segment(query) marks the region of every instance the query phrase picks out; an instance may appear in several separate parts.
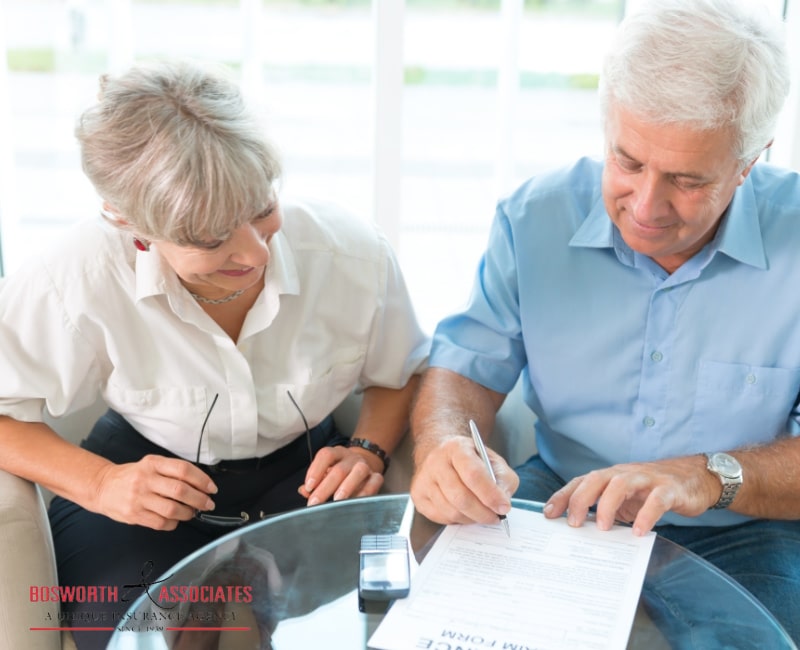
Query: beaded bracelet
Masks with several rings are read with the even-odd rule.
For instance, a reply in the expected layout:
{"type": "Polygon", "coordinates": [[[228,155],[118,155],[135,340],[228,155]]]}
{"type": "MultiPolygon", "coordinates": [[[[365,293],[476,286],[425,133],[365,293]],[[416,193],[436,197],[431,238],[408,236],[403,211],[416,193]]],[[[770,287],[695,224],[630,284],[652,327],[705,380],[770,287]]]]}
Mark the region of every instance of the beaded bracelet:
{"type": "Polygon", "coordinates": [[[376,455],[383,462],[384,466],[383,474],[387,471],[390,463],[390,459],[386,452],[378,445],[376,443],[360,438],[350,438],[346,444],[347,447],[360,447],[376,455]]]}

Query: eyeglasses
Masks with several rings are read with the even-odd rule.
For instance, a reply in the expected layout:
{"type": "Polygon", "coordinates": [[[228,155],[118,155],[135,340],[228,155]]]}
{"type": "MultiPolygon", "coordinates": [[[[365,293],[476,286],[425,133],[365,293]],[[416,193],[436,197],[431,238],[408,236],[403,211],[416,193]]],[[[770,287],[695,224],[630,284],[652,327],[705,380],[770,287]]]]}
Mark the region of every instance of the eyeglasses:
{"type": "Polygon", "coordinates": [[[309,459],[309,466],[313,461],[313,450],[311,438],[311,434],[307,420],[303,412],[289,390],[286,390],[287,394],[300,416],[304,425],[306,441],[309,459]]]}
{"type": "MultiPolygon", "coordinates": [[[[213,525],[225,527],[235,527],[240,526],[246,523],[250,520],[250,515],[244,511],[240,512],[240,516],[226,516],[209,514],[199,511],[195,511],[194,519],[213,525]]],[[[289,390],[287,390],[287,395],[301,417],[305,430],[306,441],[309,458],[309,466],[313,460],[313,449],[310,429],[306,418],[303,412],[289,390]]],[[[200,456],[203,438],[205,429],[215,405],[219,397],[218,392],[213,399],[201,427],[198,443],[195,464],[200,465],[200,456]]],[[[264,513],[261,513],[261,519],[265,518],[264,513]]]]}
{"type": "MultiPolygon", "coordinates": [[[[250,517],[247,512],[242,511],[239,516],[225,516],[209,514],[199,511],[195,511],[194,518],[205,523],[226,527],[234,527],[239,526],[249,521],[250,517]]],[[[219,395],[217,392],[213,399],[201,427],[198,443],[195,464],[200,466],[200,457],[203,435],[210,416],[218,399],[219,395]]]]}

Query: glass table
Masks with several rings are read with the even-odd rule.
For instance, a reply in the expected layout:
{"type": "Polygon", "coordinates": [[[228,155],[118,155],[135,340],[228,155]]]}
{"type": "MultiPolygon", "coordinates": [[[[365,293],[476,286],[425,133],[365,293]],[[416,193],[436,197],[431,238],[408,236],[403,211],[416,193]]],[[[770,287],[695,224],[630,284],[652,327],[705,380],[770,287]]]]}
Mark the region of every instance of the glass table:
{"type": "MultiPolygon", "coordinates": [[[[413,552],[412,564],[421,560],[442,527],[417,514],[407,494],[369,497],[327,504],[280,515],[229,534],[184,559],[163,576],[153,581],[119,622],[108,646],[109,650],[253,649],[296,650],[319,647],[328,650],[355,650],[365,647],[383,615],[358,611],[358,552],[361,535],[371,533],[398,533],[408,536],[413,552]]],[[[774,617],[746,591],[712,565],[687,550],[659,536],[655,542],[628,645],[633,649],[762,647],[772,649],[797,648],[774,617]],[[678,601],[691,605],[676,617],[670,603],[678,601]]],[[[513,499],[513,506],[537,511],[539,504],[513,499]]]]}

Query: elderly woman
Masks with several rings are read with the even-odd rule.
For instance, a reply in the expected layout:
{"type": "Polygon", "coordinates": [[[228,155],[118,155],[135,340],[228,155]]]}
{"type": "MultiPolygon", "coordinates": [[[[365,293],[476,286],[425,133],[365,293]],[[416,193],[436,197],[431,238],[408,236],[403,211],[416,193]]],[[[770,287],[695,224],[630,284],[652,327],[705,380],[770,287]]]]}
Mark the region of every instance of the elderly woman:
{"type": "MultiPolygon", "coordinates": [[[[391,453],[406,429],[409,404],[429,343],[419,327],[397,263],[385,238],[368,222],[322,203],[280,204],[276,188],[281,165],[258,124],[246,110],[237,87],[221,74],[182,63],[135,68],[120,76],[102,78],[98,103],[83,114],[76,130],[85,171],[103,201],[102,218],[78,225],[54,253],[31,261],[8,280],[0,296],[3,323],[0,330],[0,467],[51,489],[56,495],[50,511],[61,585],[127,585],[140,583],[145,564],[152,579],[185,555],[243,523],[295,507],[377,493],[391,453]],[[44,408],[56,417],[92,403],[100,393],[110,407],[79,448],[61,439],[41,421],[44,408]],[[356,387],[363,389],[363,404],[352,440],[340,435],[329,414],[356,387]]],[[[80,647],[105,647],[104,634],[76,634],[80,647]]],[[[108,603],[109,610],[125,609],[128,603],[108,603]]]]}

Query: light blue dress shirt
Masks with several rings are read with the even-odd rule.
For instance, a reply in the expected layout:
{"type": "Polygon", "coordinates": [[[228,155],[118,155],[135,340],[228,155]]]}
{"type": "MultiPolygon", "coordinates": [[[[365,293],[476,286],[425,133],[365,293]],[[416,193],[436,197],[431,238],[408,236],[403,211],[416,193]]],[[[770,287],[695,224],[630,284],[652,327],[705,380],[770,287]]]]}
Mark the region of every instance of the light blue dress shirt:
{"type": "MultiPolygon", "coordinates": [[[[800,391],[800,175],[759,163],[737,191],[713,241],[670,275],[649,258],[629,249],[605,211],[601,193],[602,163],[584,158],[570,168],[530,180],[498,206],[487,250],[480,262],[472,295],[465,310],[442,321],[436,330],[430,365],[449,368],[500,393],[509,392],[521,374],[524,400],[536,414],[537,447],[544,461],[565,480],[613,464],[733,449],[800,432],[798,398],[800,391]]],[[[670,514],[661,523],[728,525],[747,518],[729,511],[713,511],[693,520],[670,514]]]]}

